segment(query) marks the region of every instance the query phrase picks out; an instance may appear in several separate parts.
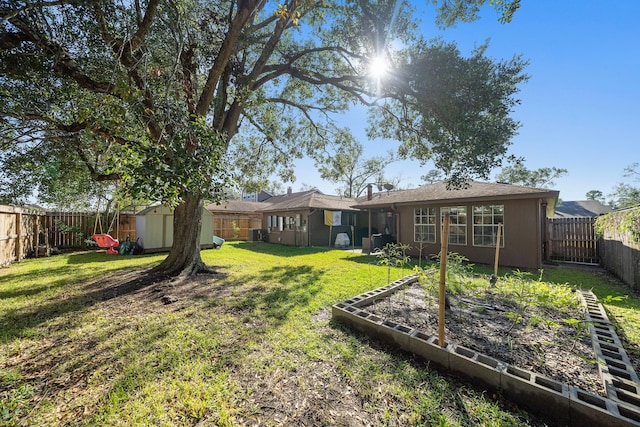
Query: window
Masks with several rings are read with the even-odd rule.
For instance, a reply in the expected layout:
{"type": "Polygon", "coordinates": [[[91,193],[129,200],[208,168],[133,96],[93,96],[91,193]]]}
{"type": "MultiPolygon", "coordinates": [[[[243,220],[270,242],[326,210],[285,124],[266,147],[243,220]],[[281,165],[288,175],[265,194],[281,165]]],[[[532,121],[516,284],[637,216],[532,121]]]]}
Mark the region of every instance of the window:
{"type": "Polygon", "coordinates": [[[431,207],[426,208],[414,208],[414,242],[435,243],[436,241],[436,215],[435,208],[431,207]]]}
{"type": "Polygon", "coordinates": [[[356,226],[356,214],[354,213],[342,211],[342,225],[345,226],[356,226]]]}
{"type": "Polygon", "coordinates": [[[448,243],[455,245],[467,245],[467,211],[465,206],[458,206],[456,207],[443,207],[440,209],[441,213],[441,235],[444,227],[444,214],[449,212],[449,228],[448,243]]]}
{"type": "Polygon", "coordinates": [[[294,228],[294,224],[295,222],[294,217],[286,217],[285,220],[285,228],[288,230],[293,230],[294,228]]]}
{"type": "Polygon", "coordinates": [[[277,231],[278,225],[278,217],[276,216],[268,216],[267,218],[267,222],[268,232],[270,232],[277,231]]]}
{"type": "MultiPolygon", "coordinates": [[[[486,206],[473,206],[473,246],[484,246],[495,247],[498,231],[498,225],[504,223],[504,205],[490,205],[486,206]]],[[[501,231],[500,247],[504,247],[504,233],[501,231]]]]}

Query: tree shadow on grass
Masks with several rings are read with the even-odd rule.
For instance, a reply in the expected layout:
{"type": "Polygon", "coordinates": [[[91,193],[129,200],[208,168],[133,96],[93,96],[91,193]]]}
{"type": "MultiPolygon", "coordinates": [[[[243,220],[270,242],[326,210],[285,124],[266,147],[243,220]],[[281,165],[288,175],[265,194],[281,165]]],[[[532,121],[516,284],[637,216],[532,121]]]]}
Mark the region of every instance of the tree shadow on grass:
{"type": "MultiPolygon", "coordinates": [[[[139,270],[120,275],[114,274],[96,279],[83,285],[83,291],[73,296],[67,298],[63,297],[45,301],[40,304],[21,309],[8,310],[0,315],[0,325],[3,329],[0,333],[0,341],[4,343],[23,336],[26,331],[39,325],[72,312],[80,312],[98,303],[125,295],[134,293],[146,288],[162,280],[166,280],[165,276],[153,274],[148,270],[139,270]]],[[[61,286],[65,283],[59,283],[55,286],[61,286]]]]}
{"type": "Polygon", "coordinates": [[[315,295],[322,290],[321,278],[325,271],[307,265],[295,266],[297,267],[281,266],[275,266],[265,270],[249,281],[244,278],[227,279],[215,287],[220,291],[226,289],[223,301],[215,298],[211,300],[210,305],[226,304],[228,310],[239,316],[243,316],[258,320],[264,316],[272,327],[282,323],[290,314],[293,310],[306,307],[312,300],[315,295]],[[232,288],[236,291],[228,291],[232,288]]]}
{"type": "MultiPolygon", "coordinates": [[[[468,404],[469,400],[484,400],[492,403],[510,419],[503,419],[506,425],[549,426],[548,421],[513,405],[497,393],[488,393],[485,386],[454,374],[446,369],[416,355],[399,349],[395,343],[376,339],[341,322],[331,318],[328,325],[333,331],[354,338],[344,343],[349,346],[351,351],[344,351],[343,354],[369,354],[381,369],[386,372],[392,380],[413,384],[417,387],[423,389],[425,397],[422,404],[416,404],[424,408],[419,410],[421,419],[417,421],[416,425],[446,425],[448,417],[442,415],[455,408],[455,414],[458,418],[456,423],[466,426],[477,425],[478,419],[474,414],[473,404],[468,404]]],[[[358,361],[351,359],[341,362],[337,353],[333,363],[340,364],[344,363],[349,366],[350,374],[353,378],[366,378],[373,382],[371,375],[358,375],[358,361]]],[[[327,340],[336,340],[335,335],[331,332],[325,335],[327,340]]]]}
{"type": "Polygon", "coordinates": [[[94,251],[78,252],[67,255],[67,264],[106,263],[110,263],[115,261],[133,257],[138,258],[154,258],[160,256],[166,257],[168,253],[157,253],[134,255],[122,255],[118,254],[110,255],[101,250],[102,251],[94,251]]]}
{"type": "Polygon", "coordinates": [[[239,242],[234,245],[238,249],[248,250],[253,252],[266,254],[281,257],[286,257],[301,256],[325,252],[333,249],[329,248],[309,247],[289,246],[275,243],[255,242],[239,242]]]}
{"type": "MultiPolygon", "coordinates": [[[[2,282],[21,284],[39,282],[38,285],[17,287],[0,291],[0,300],[21,297],[27,297],[34,296],[46,291],[50,291],[72,283],[83,283],[89,280],[95,275],[88,269],[79,270],[77,266],[80,264],[85,265],[94,263],[111,262],[116,259],[103,253],[90,252],[80,252],[64,255],[67,261],[63,263],[42,263],[42,269],[11,270],[2,276],[2,282]],[[46,284],[42,284],[43,280],[38,276],[44,276],[54,278],[46,284]]],[[[132,270],[132,268],[124,265],[115,270],[107,272],[108,277],[127,272],[132,270]]],[[[144,257],[153,257],[154,255],[141,256],[144,257]]],[[[136,270],[140,270],[140,267],[135,267],[136,270]]]]}
{"type": "MultiPolygon", "coordinates": [[[[14,288],[8,289],[0,292],[0,300],[20,297],[24,296],[27,297],[36,295],[40,293],[58,288],[69,283],[68,276],[74,273],[74,268],[70,266],[67,266],[55,269],[54,275],[63,277],[43,285],[26,287],[14,288]]],[[[38,272],[30,271],[19,274],[10,274],[3,276],[3,279],[7,281],[7,283],[27,283],[31,281],[34,274],[38,274],[38,272]]],[[[51,274],[49,271],[47,274],[51,274]]]]}

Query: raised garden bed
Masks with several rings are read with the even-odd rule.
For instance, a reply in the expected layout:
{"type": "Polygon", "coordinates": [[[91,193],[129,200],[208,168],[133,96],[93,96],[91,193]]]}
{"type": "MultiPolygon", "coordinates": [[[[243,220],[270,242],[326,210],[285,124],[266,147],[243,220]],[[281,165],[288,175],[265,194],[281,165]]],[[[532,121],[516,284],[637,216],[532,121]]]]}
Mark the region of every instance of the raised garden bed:
{"type": "MultiPolygon", "coordinates": [[[[578,426],[587,424],[609,426],[640,425],[640,401],[634,372],[631,380],[610,375],[610,366],[623,365],[632,372],[630,364],[621,359],[607,363],[596,350],[602,345],[598,338],[594,346],[591,338],[598,327],[604,327],[606,320],[597,319],[604,311],[594,310],[594,301],[582,301],[583,310],[572,313],[552,310],[543,305],[512,306],[512,301],[497,294],[489,288],[484,298],[461,295],[451,299],[452,307],[447,315],[445,345],[440,347],[437,337],[437,321],[438,305],[418,282],[418,276],[406,277],[382,288],[357,296],[333,306],[333,317],[373,336],[423,357],[439,367],[460,374],[485,387],[502,391],[505,396],[535,412],[562,424],[578,426]]],[[[604,344],[613,348],[617,337],[604,344]]],[[[582,298],[582,292],[575,292],[577,298],[582,298]]],[[[624,350],[620,347],[618,353],[624,355],[624,350]]]]}

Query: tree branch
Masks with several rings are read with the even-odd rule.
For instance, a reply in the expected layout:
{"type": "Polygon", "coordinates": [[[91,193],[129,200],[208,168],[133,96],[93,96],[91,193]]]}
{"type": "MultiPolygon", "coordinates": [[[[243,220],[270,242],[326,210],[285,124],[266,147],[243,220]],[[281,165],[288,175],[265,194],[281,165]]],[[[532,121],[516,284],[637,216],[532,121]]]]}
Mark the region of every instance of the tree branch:
{"type": "Polygon", "coordinates": [[[257,6],[262,2],[259,0],[240,0],[238,6],[238,11],[231,21],[229,29],[222,42],[220,48],[213,65],[209,70],[206,82],[196,107],[196,113],[201,116],[205,116],[213,99],[216,88],[223,72],[227,65],[244,27],[256,11],[257,6]]]}
{"type": "Polygon", "coordinates": [[[116,173],[104,174],[97,171],[93,162],[89,161],[86,155],[78,138],[74,138],[76,153],[87,168],[92,179],[92,180],[97,182],[114,181],[121,179],[120,175],[116,173]]]}
{"type": "Polygon", "coordinates": [[[20,35],[20,33],[12,32],[3,32],[0,36],[0,50],[9,50],[19,46],[23,39],[20,35]]]}
{"type": "Polygon", "coordinates": [[[21,19],[15,18],[10,21],[23,35],[23,41],[29,41],[42,50],[56,59],[53,68],[56,75],[70,77],[81,87],[93,92],[107,94],[117,97],[110,82],[102,82],[95,80],[87,75],[82,70],[72,57],[66,48],[40,34],[21,19]]]}
{"type": "MultiPolygon", "coordinates": [[[[138,65],[142,59],[136,49],[135,53],[138,56],[134,56],[134,51],[131,50],[132,44],[114,37],[108,32],[104,13],[96,2],[93,9],[104,41],[111,46],[112,50],[116,55],[119,63],[123,65],[127,71],[127,75],[132,79],[138,89],[143,93],[141,115],[144,119],[152,137],[156,140],[160,140],[162,136],[162,128],[156,121],[152,113],[155,108],[154,96],[142,74],[139,72],[138,65]]],[[[149,20],[155,15],[152,13],[147,13],[142,21],[149,20]]],[[[135,33],[140,35],[145,34],[148,28],[145,30],[140,29],[135,33]]],[[[146,25],[150,25],[149,21],[146,25]]],[[[143,39],[139,39],[140,43],[143,39]]],[[[156,5],[153,10],[154,13],[156,5]]]]}
{"type": "Polygon", "coordinates": [[[150,0],[148,4],[143,18],[137,31],[129,41],[129,48],[131,52],[135,52],[139,49],[143,42],[152,25],[154,17],[160,2],[160,0],[150,0]]]}
{"type": "Polygon", "coordinates": [[[0,16],[2,18],[0,21],[0,26],[14,18],[21,13],[29,10],[34,9],[48,7],[70,5],[76,5],[83,4],[83,0],[57,0],[55,1],[38,1],[26,3],[24,7],[16,9],[6,15],[0,16]]]}

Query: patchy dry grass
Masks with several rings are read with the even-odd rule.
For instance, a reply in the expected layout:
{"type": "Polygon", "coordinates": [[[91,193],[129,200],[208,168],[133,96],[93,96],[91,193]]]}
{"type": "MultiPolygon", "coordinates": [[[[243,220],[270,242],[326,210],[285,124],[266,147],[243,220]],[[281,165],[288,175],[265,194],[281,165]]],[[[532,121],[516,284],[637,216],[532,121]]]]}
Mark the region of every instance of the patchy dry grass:
{"type": "MultiPolygon", "coordinates": [[[[164,256],[108,257],[101,252],[78,253],[22,262],[0,271],[0,425],[274,425],[353,426],[378,425],[545,425],[497,396],[488,395],[455,378],[441,375],[423,362],[388,349],[331,321],[330,304],[386,284],[388,268],[376,265],[377,258],[343,251],[284,247],[259,243],[231,243],[218,250],[202,251],[206,263],[219,267],[219,275],[200,276],[185,282],[149,278],[144,271],[159,262],[164,256]]],[[[613,313],[636,313],[637,300],[630,298],[606,306],[613,313]]],[[[590,287],[602,286],[605,294],[615,296],[606,277],[578,276],[590,287]]],[[[392,269],[392,280],[401,276],[402,270],[392,269]]],[[[555,283],[571,281],[556,274],[555,283]]],[[[637,346],[637,338],[629,332],[628,337],[637,346]]],[[[638,327],[636,316],[629,327],[638,327]]]]}

